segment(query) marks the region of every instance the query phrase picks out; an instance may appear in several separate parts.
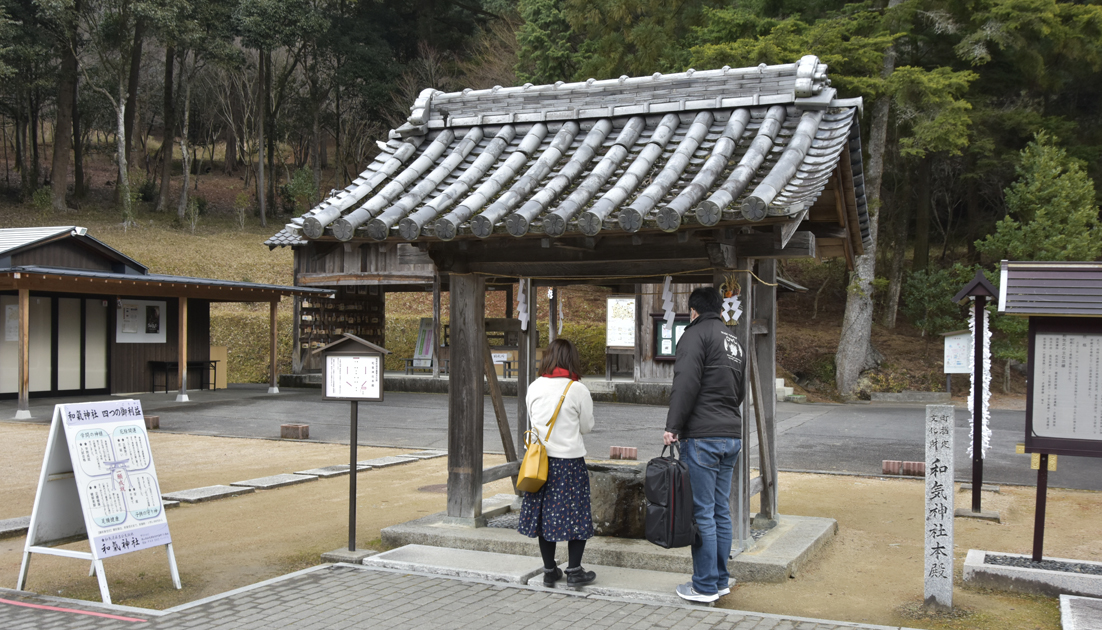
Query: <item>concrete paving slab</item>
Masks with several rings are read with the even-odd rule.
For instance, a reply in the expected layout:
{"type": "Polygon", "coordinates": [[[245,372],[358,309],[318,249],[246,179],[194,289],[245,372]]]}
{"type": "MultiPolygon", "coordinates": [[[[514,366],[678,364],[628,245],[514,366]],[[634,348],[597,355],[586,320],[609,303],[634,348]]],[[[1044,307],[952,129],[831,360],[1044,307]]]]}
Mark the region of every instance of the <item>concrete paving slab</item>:
{"type": "Polygon", "coordinates": [[[321,554],[321,558],[323,562],[338,563],[361,564],[364,559],[378,554],[379,552],[373,550],[361,549],[350,551],[345,547],[321,554]]]}
{"type": "Polygon", "coordinates": [[[363,561],[364,565],[439,575],[520,584],[526,584],[536,574],[542,575],[542,561],[528,556],[436,547],[416,544],[405,546],[367,558],[363,561]]]}
{"type": "Polygon", "coordinates": [[[0,539],[22,536],[26,534],[28,530],[31,516],[25,516],[4,520],[0,520],[0,539]]]}
{"type": "MultiPolygon", "coordinates": [[[[963,581],[978,587],[1051,596],[1066,594],[1091,597],[1102,597],[1102,575],[1049,570],[991,564],[986,563],[987,554],[996,553],[980,550],[968,550],[963,569],[963,581]]],[[[1102,563],[1045,556],[1044,560],[1097,566],[1102,568],[1102,563]]],[[[998,555],[1022,558],[1032,558],[1028,555],[997,552],[998,555]]]]}
{"type": "Polygon", "coordinates": [[[162,506],[166,509],[178,508],[180,506],[180,502],[175,500],[164,500],[162,497],[162,506]]]}
{"type": "Polygon", "coordinates": [[[372,468],[382,468],[419,461],[420,459],[402,455],[404,456],[388,456],[367,460],[359,461],[356,463],[360,466],[368,466],[372,468]]]}
{"type": "Polygon", "coordinates": [[[409,457],[419,459],[432,459],[447,456],[447,451],[439,450],[424,450],[415,452],[402,454],[405,457],[409,457]]]}
{"type": "MultiPolygon", "coordinates": [[[[711,604],[693,604],[682,599],[674,593],[677,586],[691,580],[691,574],[672,573],[586,564],[583,558],[583,567],[587,570],[595,572],[597,577],[593,583],[580,587],[571,587],[567,585],[565,577],[550,588],[554,590],[569,590],[594,595],[669,605],[691,605],[711,606],[711,604]]],[[[544,588],[542,571],[528,581],[529,586],[544,588]]],[[[736,580],[731,580],[732,588],[736,580]]]]}
{"type": "Polygon", "coordinates": [[[238,487],[223,485],[215,485],[204,487],[184,490],[162,494],[163,499],[180,501],[186,503],[198,503],[255,492],[254,488],[238,487]]]}
{"type": "MultiPolygon", "coordinates": [[[[345,475],[349,474],[350,469],[349,465],[336,465],[295,472],[294,475],[311,476],[322,478],[327,478],[345,475]]],[[[358,466],[356,471],[361,472],[372,469],[370,466],[358,466]]]]}
{"type": "Polygon", "coordinates": [[[1102,628],[1102,599],[1092,598],[1062,594],[1060,600],[1062,630],[1096,630],[1102,628]]]}
{"type": "Polygon", "coordinates": [[[482,507],[482,515],[484,519],[490,519],[508,512],[514,508],[519,509],[518,501],[519,497],[513,494],[499,494],[483,500],[482,507]]]}
{"type": "Polygon", "coordinates": [[[251,487],[258,489],[271,489],[304,483],[318,480],[317,476],[310,475],[290,474],[279,474],[270,476],[231,483],[230,486],[251,487]]]}

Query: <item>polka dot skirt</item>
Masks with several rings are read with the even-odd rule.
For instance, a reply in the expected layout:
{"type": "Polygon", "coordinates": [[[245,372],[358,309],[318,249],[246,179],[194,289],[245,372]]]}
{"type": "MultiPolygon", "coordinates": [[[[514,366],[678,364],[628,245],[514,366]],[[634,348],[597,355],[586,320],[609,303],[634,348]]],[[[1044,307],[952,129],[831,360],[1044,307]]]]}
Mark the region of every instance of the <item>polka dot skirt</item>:
{"type": "Polygon", "coordinates": [[[518,532],[532,538],[542,536],[545,540],[559,542],[573,540],[585,540],[593,537],[589,477],[584,458],[565,459],[549,457],[548,480],[540,490],[534,493],[524,492],[518,532]]]}

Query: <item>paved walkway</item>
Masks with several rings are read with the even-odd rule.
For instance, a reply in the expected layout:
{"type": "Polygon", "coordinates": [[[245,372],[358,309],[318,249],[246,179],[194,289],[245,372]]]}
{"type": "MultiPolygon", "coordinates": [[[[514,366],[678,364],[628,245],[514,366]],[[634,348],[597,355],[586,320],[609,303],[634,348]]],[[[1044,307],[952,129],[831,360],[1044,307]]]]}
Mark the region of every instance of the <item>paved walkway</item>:
{"type": "Polygon", "coordinates": [[[51,598],[33,597],[0,590],[0,628],[7,630],[58,630],[134,628],[165,629],[243,630],[262,629],[337,630],[345,628],[432,629],[523,629],[554,630],[578,627],[597,630],[695,629],[738,630],[834,630],[883,629],[887,627],[751,613],[698,606],[665,606],[590,595],[572,594],[474,580],[423,575],[348,565],[317,567],[162,612],[118,607],[100,607],[51,598]]]}

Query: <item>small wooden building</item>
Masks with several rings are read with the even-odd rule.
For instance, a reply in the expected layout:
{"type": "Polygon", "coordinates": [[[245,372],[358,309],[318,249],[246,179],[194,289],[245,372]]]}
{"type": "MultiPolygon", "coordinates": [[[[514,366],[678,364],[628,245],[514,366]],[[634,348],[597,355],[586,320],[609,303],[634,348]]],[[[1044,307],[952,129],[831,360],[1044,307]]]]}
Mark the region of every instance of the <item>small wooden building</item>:
{"type": "Polygon", "coordinates": [[[284,295],[328,297],[330,291],[148,273],[148,267],[88,235],[84,227],[0,228],[0,312],[5,330],[0,341],[0,398],[20,398],[19,412],[26,417],[29,396],[90,395],[149,391],[154,387],[154,370],[161,369],[156,387],[168,389],[170,372],[177,373],[173,384],[185,401],[189,372],[192,385],[211,377],[210,370],[228,367],[210,365],[210,302],[270,302],[271,323],[271,355],[274,383],[276,306],[284,295]]]}
{"type": "MultiPolygon", "coordinates": [[[[819,58],[809,55],[792,64],[700,71],[444,93],[427,88],[413,104],[408,122],[390,132],[384,149],[352,184],[272,236],[268,245],[296,247],[296,264],[310,264],[311,252],[341,251],[348,270],[366,279],[368,260],[378,260],[379,252],[420,252],[423,272],[446,280],[451,292],[449,443],[449,515],[477,519],[481,508],[483,411],[484,293],[488,285],[519,282],[530,297],[534,286],[596,284],[639,295],[639,285],[660,283],[669,275],[677,284],[739,284],[745,312],[736,329],[755,360],[754,387],[774,391],[776,260],[795,257],[844,257],[851,265],[870,238],[863,182],[858,99],[839,99],[819,58]]],[[[771,452],[772,395],[760,395],[763,475],[753,484],[743,457],[739,478],[739,538],[745,540],[750,495],[761,490],[763,513],[776,514],[775,457],[771,452]]],[[[522,335],[518,388],[521,402],[533,373],[534,334],[522,335]]],[[[651,324],[647,306],[637,309],[639,340],[651,324]]],[[[518,404],[517,442],[526,426],[524,403],[518,404]]]]}

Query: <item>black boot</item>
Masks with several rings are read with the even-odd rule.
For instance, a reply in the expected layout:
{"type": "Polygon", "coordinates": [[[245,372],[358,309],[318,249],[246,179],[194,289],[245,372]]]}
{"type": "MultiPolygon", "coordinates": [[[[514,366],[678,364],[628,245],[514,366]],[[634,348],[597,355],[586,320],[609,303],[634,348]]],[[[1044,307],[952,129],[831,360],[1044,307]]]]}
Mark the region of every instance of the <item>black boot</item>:
{"type": "Polygon", "coordinates": [[[545,587],[553,587],[555,583],[563,577],[563,573],[561,569],[557,567],[553,569],[543,568],[543,583],[545,587]]]}
{"type": "Polygon", "coordinates": [[[582,586],[590,583],[594,581],[596,576],[594,572],[590,571],[585,571],[580,565],[572,568],[568,567],[565,572],[567,577],[567,582],[568,586],[582,586]]]}

